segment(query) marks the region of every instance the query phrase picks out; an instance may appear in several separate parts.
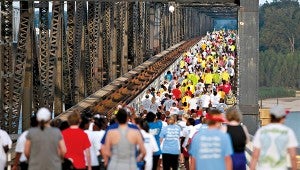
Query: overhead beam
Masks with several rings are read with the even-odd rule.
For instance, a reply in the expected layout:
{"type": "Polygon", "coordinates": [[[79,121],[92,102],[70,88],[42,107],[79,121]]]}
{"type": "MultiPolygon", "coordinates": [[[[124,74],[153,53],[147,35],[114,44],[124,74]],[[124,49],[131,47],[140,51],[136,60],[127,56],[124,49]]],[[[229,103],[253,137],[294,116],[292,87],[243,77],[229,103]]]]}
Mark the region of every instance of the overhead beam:
{"type": "MultiPolygon", "coordinates": [[[[143,0],[140,2],[158,2],[167,3],[171,2],[182,3],[196,3],[211,4],[220,3],[218,4],[227,3],[231,3],[238,4],[239,6],[240,0],[143,0]]],[[[109,0],[109,2],[116,2],[114,3],[123,2],[137,2],[137,0],[109,0]]],[[[108,2],[108,0],[87,0],[89,1],[106,2],[108,2]]],[[[29,1],[27,0],[12,0],[15,1],[29,1]]],[[[87,1],[85,0],[76,0],[77,2],[80,1],[87,1]]],[[[48,0],[49,2],[51,1],[52,3],[52,0],[48,0]]],[[[76,1],[74,0],[68,0],[71,1],[76,1]]]]}
{"type": "Polygon", "coordinates": [[[214,3],[206,3],[196,2],[190,3],[192,2],[188,3],[190,2],[186,2],[182,3],[179,3],[181,7],[202,7],[206,8],[215,7],[230,7],[230,8],[239,6],[238,4],[234,3],[220,3],[222,2],[214,3]]]}

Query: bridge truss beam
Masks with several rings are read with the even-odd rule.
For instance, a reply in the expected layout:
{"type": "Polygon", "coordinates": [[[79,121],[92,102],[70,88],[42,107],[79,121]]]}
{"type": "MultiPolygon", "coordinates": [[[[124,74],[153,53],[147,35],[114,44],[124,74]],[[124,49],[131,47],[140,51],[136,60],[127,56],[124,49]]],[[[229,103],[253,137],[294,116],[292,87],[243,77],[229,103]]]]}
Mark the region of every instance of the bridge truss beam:
{"type": "MultiPolygon", "coordinates": [[[[49,8],[49,1],[40,1],[39,5],[31,1],[20,1],[20,14],[15,14],[12,2],[7,0],[1,2],[0,67],[0,83],[1,87],[0,94],[0,127],[11,133],[18,133],[20,112],[23,117],[23,130],[29,127],[29,116],[40,107],[48,107],[56,115],[69,108],[120,76],[124,74],[145,61],[151,56],[160,52],[179,42],[204,34],[212,28],[212,18],[193,7],[181,7],[180,4],[195,3],[199,5],[225,4],[225,6],[239,6],[240,1],[234,0],[187,0],[175,0],[171,2],[166,0],[132,1],[88,1],[84,0],[72,1],[53,1],[51,14],[49,8]],[[13,42],[14,25],[18,25],[18,39],[17,43],[13,42]],[[177,8],[171,13],[168,8],[171,3],[177,8]],[[20,22],[13,22],[13,18],[20,17],[20,22]],[[39,14],[33,12],[39,9],[39,14]],[[67,6],[67,11],[62,10],[67,6]]],[[[241,19],[245,15],[239,15],[241,19]]]]}

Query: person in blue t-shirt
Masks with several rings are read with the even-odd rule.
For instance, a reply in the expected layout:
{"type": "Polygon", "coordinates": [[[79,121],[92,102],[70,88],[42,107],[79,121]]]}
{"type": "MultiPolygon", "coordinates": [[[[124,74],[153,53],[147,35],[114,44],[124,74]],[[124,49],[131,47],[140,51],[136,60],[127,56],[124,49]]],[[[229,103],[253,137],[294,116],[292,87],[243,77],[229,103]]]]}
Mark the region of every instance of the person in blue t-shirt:
{"type": "MultiPolygon", "coordinates": [[[[154,135],[156,141],[158,146],[161,146],[160,145],[160,142],[159,137],[161,132],[162,126],[162,121],[158,120],[157,122],[156,118],[156,114],[155,114],[152,112],[148,112],[148,114],[146,116],[146,121],[148,122],[149,128],[149,133],[153,135],[154,135]]],[[[161,153],[160,147],[159,147],[159,151],[153,153],[153,163],[152,170],[156,170],[158,166],[158,163],[161,153]]]]}
{"type": "Polygon", "coordinates": [[[172,75],[171,71],[167,71],[167,73],[164,77],[166,81],[167,80],[169,82],[173,79],[173,75],[172,75]]]}
{"type": "Polygon", "coordinates": [[[171,167],[173,170],[177,170],[179,165],[178,160],[180,152],[180,136],[181,128],[179,125],[175,124],[176,122],[176,115],[171,115],[169,119],[168,120],[168,125],[163,128],[160,134],[160,138],[162,142],[162,155],[163,169],[165,170],[169,170],[171,167]]]}
{"type": "Polygon", "coordinates": [[[225,133],[220,130],[221,124],[225,120],[219,110],[215,109],[209,111],[206,115],[206,119],[208,127],[207,129],[201,129],[196,133],[192,139],[190,148],[189,152],[191,156],[191,170],[202,170],[200,169],[207,170],[232,170],[232,165],[231,154],[233,153],[232,144],[229,135],[225,133]]]}

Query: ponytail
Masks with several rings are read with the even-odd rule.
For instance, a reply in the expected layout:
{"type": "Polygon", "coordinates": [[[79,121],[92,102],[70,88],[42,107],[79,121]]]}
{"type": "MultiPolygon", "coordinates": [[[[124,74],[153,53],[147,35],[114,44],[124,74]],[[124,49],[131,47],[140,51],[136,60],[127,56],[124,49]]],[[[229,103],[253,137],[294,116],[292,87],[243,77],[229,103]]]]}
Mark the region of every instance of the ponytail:
{"type": "Polygon", "coordinates": [[[42,120],[40,122],[40,129],[43,131],[45,127],[45,122],[46,121],[42,120]]]}

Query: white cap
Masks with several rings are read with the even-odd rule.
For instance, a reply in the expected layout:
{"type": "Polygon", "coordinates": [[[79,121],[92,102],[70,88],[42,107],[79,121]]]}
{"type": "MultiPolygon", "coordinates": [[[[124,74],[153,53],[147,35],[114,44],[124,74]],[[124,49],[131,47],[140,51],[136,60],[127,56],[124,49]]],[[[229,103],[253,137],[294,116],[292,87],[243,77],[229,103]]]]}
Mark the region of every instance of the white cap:
{"type": "Polygon", "coordinates": [[[46,108],[42,107],[44,108],[40,108],[37,113],[37,121],[43,121],[41,120],[46,121],[50,120],[51,116],[51,115],[50,111],[46,108]]]}
{"type": "Polygon", "coordinates": [[[281,106],[279,105],[275,105],[277,106],[273,106],[270,110],[270,114],[276,117],[276,118],[280,118],[286,116],[287,114],[286,110],[281,106]]]}

